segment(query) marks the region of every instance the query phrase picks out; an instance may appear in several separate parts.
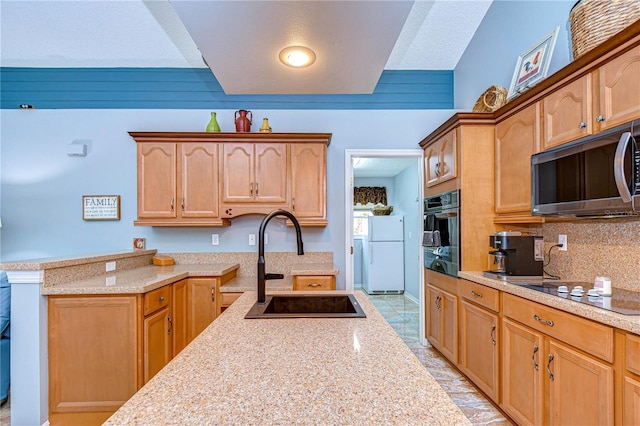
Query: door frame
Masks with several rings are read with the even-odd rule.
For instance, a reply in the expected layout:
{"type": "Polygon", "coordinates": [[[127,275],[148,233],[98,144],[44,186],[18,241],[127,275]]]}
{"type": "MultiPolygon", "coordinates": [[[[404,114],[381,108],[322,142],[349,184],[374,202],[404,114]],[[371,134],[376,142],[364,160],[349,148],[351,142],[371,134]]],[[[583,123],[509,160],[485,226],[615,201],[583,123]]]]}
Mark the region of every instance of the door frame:
{"type": "MultiPolygon", "coordinates": [[[[418,162],[418,175],[419,179],[418,188],[418,194],[419,200],[424,200],[424,163],[423,159],[424,155],[423,150],[419,149],[345,149],[345,156],[345,265],[345,290],[354,291],[354,269],[353,242],[353,216],[354,212],[353,203],[353,194],[354,190],[353,175],[353,162],[354,158],[415,158],[418,162]]],[[[424,316],[425,296],[424,292],[423,253],[420,249],[419,258],[419,275],[420,279],[419,288],[420,322],[420,340],[426,343],[424,331],[424,316]]],[[[422,233],[424,224],[420,220],[420,236],[422,233]]],[[[424,205],[420,201],[419,206],[424,205]]]]}

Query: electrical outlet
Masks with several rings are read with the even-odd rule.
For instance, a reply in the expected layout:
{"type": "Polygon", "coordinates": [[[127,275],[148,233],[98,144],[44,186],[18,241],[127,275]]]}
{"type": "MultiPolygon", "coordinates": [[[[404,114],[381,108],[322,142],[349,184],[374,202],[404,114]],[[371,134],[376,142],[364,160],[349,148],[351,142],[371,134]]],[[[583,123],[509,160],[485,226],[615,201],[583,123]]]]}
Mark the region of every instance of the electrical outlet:
{"type": "Polygon", "coordinates": [[[567,251],[567,235],[561,234],[559,234],[558,239],[558,244],[562,244],[562,247],[559,248],[560,251],[567,251]]]}
{"type": "Polygon", "coordinates": [[[110,261],[112,262],[106,262],[106,272],[114,271],[116,268],[116,262],[114,261],[110,261]]]}
{"type": "Polygon", "coordinates": [[[219,235],[217,234],[212,234],[212,245],[219,245],[219,235]]]}
{"type": "Polygon", "coordinates": [[[256,235],[254,234],[249,234],[249,245],[256,245],[256,235]]]}

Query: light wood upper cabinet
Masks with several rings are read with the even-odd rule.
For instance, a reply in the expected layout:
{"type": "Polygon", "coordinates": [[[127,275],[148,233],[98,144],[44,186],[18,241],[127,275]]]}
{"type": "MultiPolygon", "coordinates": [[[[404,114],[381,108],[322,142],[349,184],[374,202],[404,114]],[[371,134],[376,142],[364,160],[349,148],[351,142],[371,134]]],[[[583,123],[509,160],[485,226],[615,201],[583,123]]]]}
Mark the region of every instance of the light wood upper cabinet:
{"type": "Polygon", "coordinates": [[[176,167],[177,147],[175,143],[156,143],[152,144],[137,144],[138,160],[137,168],[138,182],[138,219],[172,218],[176,217],[175,203],[177,198],[176,167]]]}
{"type": "Polygon", "coordinates": [[[218,144],[206,142],[187,142],[183,143],[159,142],[162,138],[153,139],[137,144],[138,157],[138,220],[133,223],[137,225],[182,226],[194,223],[204,225],[228,225],[219,216],[219,171],[218,144]]]}
{"type": "Polygon", "coordinates": [[[327,150],[332,134],[318,133],[220,133],[130,132],[138,147],[138,217],[134,225],[163,226],[229,226],[231,218],[246,214],[267,214],[276,209],[289,209],[303,226],[325,226],[327,222],[327,197],[326,190],[327,150]]]}
{"type": "Polygon", "coordinates": [[[598,69],[599,95],[599,105],[597,121],[600,125],[598,130],[604,130],[640,118],[640,45],[605,64],[598,69]]]}
{"type": "Polygon", "coordinates": [[[177,172],[178,188],[178,198],[180,202],[179,214],[180,218],[215,218],[219,217],[218,204],[218,144],[212,143],[184,143],[178,145],[178,155],[180,159],[177,172]]]}
{"type": "Polygon", "coordinates": [[[318,143],[310,143],[306,144],[291,144],[291,212],[298,218],[315,218],[326,221],[326,174],[327,164],[326,153],[327,149],[326,144],[318,143]]]}
{"type": "Polygon", "coordinates": [[[553,147],[591,134],[593,130],[592,115],[591,76],[588,74],[564,86],[550,94],[543,99],[543,146],[545,150],[553,147]]]}
{"type": "Polygon", "coordinates": [[[448,180],[453,179],[457,176],[457,150],[456,129],[452,129],[451,131],[424,148],[424,153],[425,171],[426,181],[425,183],[427,187],[431,187],[448,180]]]}
{"type": "Polygon", "coordinates": [[[285,204],[287,200],[287,173],[288,169],[287,144],[226,143],[222,145],[222,202],[225,206],[240,203],[256,203],[285,204]]]}
{"type": "Polygon", "coordinates": [[[540,151],[539,122],[539,103],[535,103],[504,120],[496,124],[495,155],[495,210],[498,215],[531,215],[531,155],[540,151]]]}
{"type": "Polygon", "coordinates": [[[640,53],[640,47],[636,47],[606,63],[592,72],[560,87],[543,98],[543,146],[545,150],[631,121],[640,117],[640,53]]]}

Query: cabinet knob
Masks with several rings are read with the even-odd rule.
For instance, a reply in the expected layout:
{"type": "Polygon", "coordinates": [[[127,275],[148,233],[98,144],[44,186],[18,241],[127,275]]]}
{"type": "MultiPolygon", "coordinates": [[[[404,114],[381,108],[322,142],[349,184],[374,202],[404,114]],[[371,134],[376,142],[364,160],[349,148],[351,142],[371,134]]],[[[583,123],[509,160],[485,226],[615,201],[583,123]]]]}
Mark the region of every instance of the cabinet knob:
{"type": "Polygon", "coordinates": [[[255,195],[258,196],[259,194],[259,185],[256,181],[255,186],[255,195]]]}
{"type": "Polygon", "coordinates": [[[181,202],[181,208],[183,212],[185,209],[185,201],[184,197],[182,197],[181,202]]]}
{"type": "Polygon", "coordinates": [[[580,122],[578,127],[581,128],[586,128],[587,126],[588,125],[584,122],[580,122]]]}
{"type": "Polygon", "coordinates": [[[598,115],[596,118],[596,121],[601,122],[606,120],[606,117],[602,115],[598,115]]]}
{"type": "Polygon", "coordinates": [[[159,299],[160,302],[164,302],[165,299],[164,296],[160,296],[159,299]]]}
{"type": "Polygon", "coordinates": [[[174,209],[174,198],[172,197],[170,201],[170,205],[172,212],[174,209]]]}
{"type": "Polygon", "coordinates": [[[251,181],[250,186],[250,195],[253,196],[253,184],[251,181]]]}

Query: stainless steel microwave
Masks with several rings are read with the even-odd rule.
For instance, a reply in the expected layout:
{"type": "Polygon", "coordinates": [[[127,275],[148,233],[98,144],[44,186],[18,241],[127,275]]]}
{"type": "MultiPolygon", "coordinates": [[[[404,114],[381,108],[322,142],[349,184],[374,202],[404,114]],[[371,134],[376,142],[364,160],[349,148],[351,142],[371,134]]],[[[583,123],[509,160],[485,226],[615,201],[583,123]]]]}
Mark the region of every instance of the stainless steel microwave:
{"type": "Polygon", "coordinates": [[[551,215],[577,217],[640,216],[640,119],[635,122],[620,126],[532,156],[532,215],[551,215]]]}

